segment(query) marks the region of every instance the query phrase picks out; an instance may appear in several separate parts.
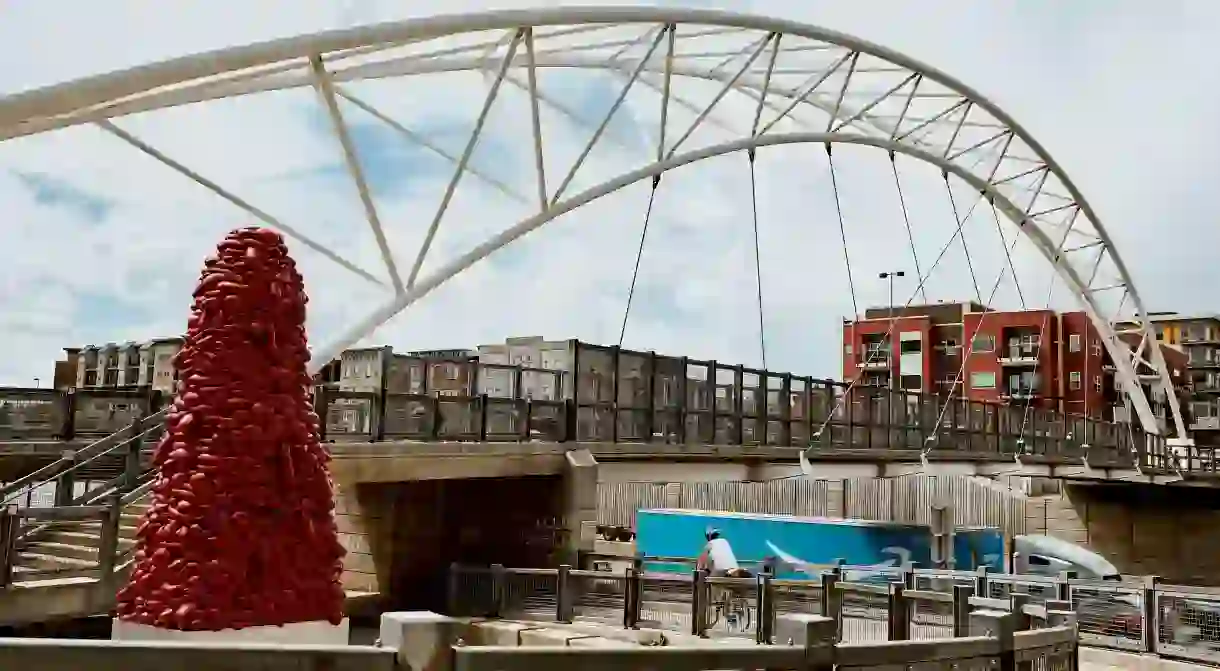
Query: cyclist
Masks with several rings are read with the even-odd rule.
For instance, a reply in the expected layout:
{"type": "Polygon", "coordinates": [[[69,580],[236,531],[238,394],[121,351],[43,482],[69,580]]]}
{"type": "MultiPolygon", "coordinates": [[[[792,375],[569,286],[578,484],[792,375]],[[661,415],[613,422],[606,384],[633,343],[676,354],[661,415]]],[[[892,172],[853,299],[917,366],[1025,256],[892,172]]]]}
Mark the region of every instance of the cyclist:
{"type": "MultiPolygon", "coordinates": [[[[710,527],[705,531],[706,543],[697,560],[697,568],[707,570],[710,577],[745,578],[753,575],[740,567],[730,543],[723,537],[718,529],[710,527]]],[[[711,601],[708,605],[715,621],[720,613],[724,613],[730,627],[735,628],[740,625],[740,619],[749,617],[745,606],[739,603],[733,586],[715,586],[711,594],[711,601]]]]}
{"type": "Polygon", "coordinates": [[[696,568],[707,570],[712,577],[750,577],[750,573],[740,568],[731,545],[722,535],[718,529],[710,527],[705,531],[706,543],[697,560],[696,568]]]}

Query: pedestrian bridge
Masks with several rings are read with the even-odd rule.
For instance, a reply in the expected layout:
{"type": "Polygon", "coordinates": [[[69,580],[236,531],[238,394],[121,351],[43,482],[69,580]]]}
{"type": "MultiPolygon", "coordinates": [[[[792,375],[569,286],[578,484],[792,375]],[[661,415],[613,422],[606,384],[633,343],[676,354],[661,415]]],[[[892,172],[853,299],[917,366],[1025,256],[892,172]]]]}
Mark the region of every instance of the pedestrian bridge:
{"type": "MultiPolygon", "coordinates": [[[[922,475],[1054,479],[1129,490],[1129,500],[1118,504],[1081,502],[1064,495],[1052,506],[1075,515],[1067,524],[1051,515],[1051,502],[1031,513],[1030,503],[1000,502],[1006,519],[1046,518],[1034,525],[1008,528],[1013,532],[1063,531],[1079,543],[1101,544],[1120,530],[1139,528],[1130,516],[1104,521],[1101,510],[1144,510],[1156,490],[1189,487],[1200,494],[1220,485],[1209,451],[1174,452],[1163,439],[1126,424],[1065,415],[1024,403],[998,405],[852,385],[785,373],[571,342],[571,371],[564,372],[460,361],[393,357],[369,391],[316,388],[316,402],[332,452],[340,531],[349,551],[345,585],[355,600],[416,593],[435,604],[435,573],[453,560],[534,563],[557,548],[568,556],[592,550],[597,524],[631,524],[614,511],[686,501],[687,494],[669,491],[675,483],[718,482],[766,489],[763,498],[793,499],[788,513],[862,516],[847,500],[848,482],[922,475]],[[836,492],[772,491],[774,486],[820,481],[836,492]],[[478,529],[475,539],[448,538],[445,529],[478,529]],[[421,545],[445,550],[407,555],[395,548],[421,545]],[[520,557],[492,556],[495,548],[514,547],[520,557]],[[513,501],[513,506],[487,506],[494,500],[513,501]]],[[[150,475],[151,450],[162,430],[157,394],[95,389],[64,394],[47,390],[8,390],[0,464],[9,464],[2,499],[21,507],[10,513],[6,582],[11,589],[0,601],[0,622],[36,621],[49,616],[104,611],[113,592],[107,582],[126,568],[150,475]]],[[[1189,553],[1155,553],[1134,547],[1101,548],[1128,572],[1179,576],[1211,582],[1220,569],[1190,561],[1189,553]]],[[[1167,520],[1206,526],[1213,506],[1194,494],[1188,506],[1179,498],[1167,520]]],[[[1158,525],[1170,538],[1193,533],[1158,525]]]]}
{"type": "MultiPolygon", "coordinates": [[[[1029,476],[1207,486],[1219,483],[1212,449],[1174,445],[1131,424],[1065,414],[1034,398],[1002,404],[858,385],[737,365],[600,346],[574,340],[569,343],[569,372],[454,360],[394,356],[383,358],[379,375],[349,384],[316,387],[315,399],[323,440],[332,444],[340,480],[346,468],[374,480],[429,467],[460,477],[462,467],[488,462],[469,477],[555,472],[564,452],[582,448],[604,461],[733,461],[793,466],[804,456],[825,477],[881,477],[919,472],[1029,476]],[[446,465],[431,463],[458,455],[463,458],[446,465]]],[[[137,419],[149,445],[163,400],[159,394],[132,390],[86,389],[75,391],[0,389],[0,465],[5,479],[27,485],[29,472],[38,467],[42,478],[79,463],[93,480],[113,474],[123,462],[116,443],[137,419]]]]}

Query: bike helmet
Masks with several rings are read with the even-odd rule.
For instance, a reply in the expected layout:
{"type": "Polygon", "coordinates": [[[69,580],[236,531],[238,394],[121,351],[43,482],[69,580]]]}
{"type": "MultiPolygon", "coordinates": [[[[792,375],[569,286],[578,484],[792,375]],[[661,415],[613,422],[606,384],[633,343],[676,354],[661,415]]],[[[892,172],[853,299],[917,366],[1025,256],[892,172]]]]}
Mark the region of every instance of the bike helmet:
{"type": "Polygon", "coordinates": [[[705,537],[708,541],[719,538],[722,535],[719,529],[712,527],[708,527],[705,531],[705,537]]]}

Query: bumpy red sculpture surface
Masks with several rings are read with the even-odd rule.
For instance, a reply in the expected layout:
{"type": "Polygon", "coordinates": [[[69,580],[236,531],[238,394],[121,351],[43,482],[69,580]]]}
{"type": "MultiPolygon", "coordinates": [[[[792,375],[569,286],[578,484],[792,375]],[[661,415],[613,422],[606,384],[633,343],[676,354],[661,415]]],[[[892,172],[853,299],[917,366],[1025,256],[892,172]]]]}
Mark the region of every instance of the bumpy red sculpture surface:
{"type": "Polygon", "coordinates": [[[167,430],[153,457],[158,470],[149,508],[139,526],[134,566],[128,583],[118,594],[117,614],[120,619],[170,629],[209,631],[310,621],[341,622],[343,597],[340,581],[343,554],[333,518],[333,495],[327,467],[330,456],[318,441],[318,420],[309,402],[308,354],[304,324],[307,300],[300,277],[280,235],[268,229],[246,228],[231,232],[207,261],[196,290],[184,346],[175,359],[180,381],[178,393],[167,419],[167,430]]]}

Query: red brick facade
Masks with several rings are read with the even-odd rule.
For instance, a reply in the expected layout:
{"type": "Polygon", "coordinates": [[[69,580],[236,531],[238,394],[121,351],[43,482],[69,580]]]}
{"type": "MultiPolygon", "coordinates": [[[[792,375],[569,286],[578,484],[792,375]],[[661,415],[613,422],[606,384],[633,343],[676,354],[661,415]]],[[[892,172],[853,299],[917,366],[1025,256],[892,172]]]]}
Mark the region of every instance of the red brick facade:
{"type": "Polygon", "coordinates": [[[844,378],[850,380],[860,375],[865,383],[946,394],[960,378],[957,394],[971,400],[1027,404],[1072,413],[1110,419],[1119,397],[1114,382],[1114,370],[1097,331],[1083,312],[1056,313],[1048,310],[995,311],[973,303],[960,304],[939,304],[896,309],[892,319],[886,309],[869,310],[861,320],[844,323],[844,378]],[[882,342],[889,332],[889,342],[882,342]]]}

